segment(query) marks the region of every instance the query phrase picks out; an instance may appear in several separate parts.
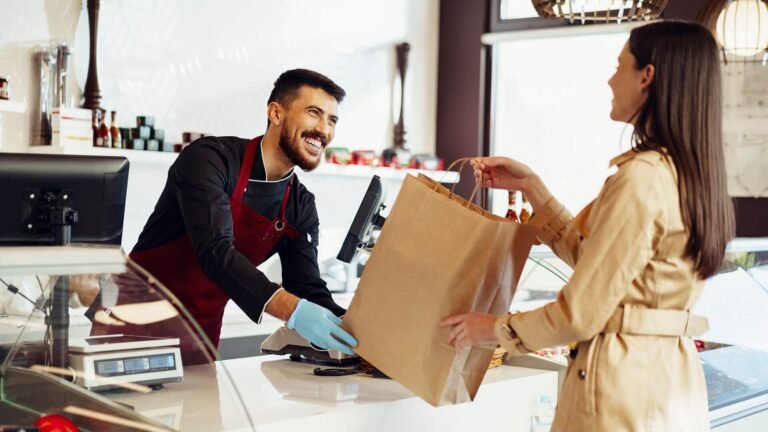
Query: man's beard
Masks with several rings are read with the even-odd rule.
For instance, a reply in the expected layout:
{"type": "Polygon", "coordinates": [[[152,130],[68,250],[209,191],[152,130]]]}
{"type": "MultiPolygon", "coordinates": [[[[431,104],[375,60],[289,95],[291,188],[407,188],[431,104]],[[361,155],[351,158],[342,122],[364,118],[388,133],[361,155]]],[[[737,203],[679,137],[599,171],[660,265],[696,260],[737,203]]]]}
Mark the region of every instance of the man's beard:
{"type": "MultiPolygon", "coordinates": [[[[279,147],[293,164],[300,167],[304,171],[313,171],[319,164],[321,157],[316,159],[310,156],[304,156],[300,147],[303,143],[300,139],[299,142],[294,142],[286,129],[285,129],[280,133],[279,147]]],[[[314,134],[305,132],[301,134],[302,139],[306,135],[314,136],[321,140],[325,144],[326,141],[324,137],[314,134]]]]}

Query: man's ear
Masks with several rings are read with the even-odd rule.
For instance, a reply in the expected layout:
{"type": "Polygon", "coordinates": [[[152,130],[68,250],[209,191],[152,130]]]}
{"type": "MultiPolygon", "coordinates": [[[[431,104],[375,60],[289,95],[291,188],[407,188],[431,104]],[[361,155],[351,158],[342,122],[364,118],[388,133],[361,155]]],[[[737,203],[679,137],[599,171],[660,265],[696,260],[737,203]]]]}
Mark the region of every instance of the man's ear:
{"type": "Polygon", "coordinates": [[[655,78],[655,67],[650,64],[643,67],[640,85],[642,91],[646,91],[653,82],[655,78]]]}
{"type": "Polygon", "coordinates": [[[282,108],[279,103],[273,101],[268,104],[267,111],[267,115],[270,123],[277,126],[280,126],[282,118],[284,114],[282,108]]]}

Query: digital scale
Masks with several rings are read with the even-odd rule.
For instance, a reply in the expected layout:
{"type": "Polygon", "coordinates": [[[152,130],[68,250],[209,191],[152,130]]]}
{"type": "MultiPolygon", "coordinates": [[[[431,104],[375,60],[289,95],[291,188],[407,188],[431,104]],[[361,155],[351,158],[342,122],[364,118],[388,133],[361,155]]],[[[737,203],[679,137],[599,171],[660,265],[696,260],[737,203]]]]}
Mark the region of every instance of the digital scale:
{"type": "Polygon", "coordinates": [[[74,339],[69,341],[69,354],[70,366],[77,372],[75,383],[90,390],[103,390],[119,387],[124,383],[136,383],[154,387],[165,383],[180,382],[184,377],[178,338],[159,338],[117,334],[74,339]]]}

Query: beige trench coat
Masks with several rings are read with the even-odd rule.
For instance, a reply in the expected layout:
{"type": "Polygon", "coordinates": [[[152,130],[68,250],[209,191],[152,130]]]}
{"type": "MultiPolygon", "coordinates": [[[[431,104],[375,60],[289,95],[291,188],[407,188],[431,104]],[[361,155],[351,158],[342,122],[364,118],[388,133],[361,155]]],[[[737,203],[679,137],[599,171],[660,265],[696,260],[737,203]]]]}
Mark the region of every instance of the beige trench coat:
{"type": "Polygon", "coordinates": [[[654,151],[637,152],[629,151],[610,161],[619,168],[606,182],[598,197],[574,218],[553,198],[528,222],[542,230],[538,239],[551,247],[556,255],[574,268],[574,273],[554,302],[533,311],[508,315],[497,320],[497,334],[504,347],[513,355],[578,341],[578,354],[569,364],[564,384],[558,399],[553,431],[709,431],[707,394],[703,371],[694,343],[690,336],[706,331],[706,321],[687,313],[700,295],[703,283],[693,271],[693,261],[683,255],[688,236],[681,219],[676,174],[673,163],[666,154],[654,151]]]}

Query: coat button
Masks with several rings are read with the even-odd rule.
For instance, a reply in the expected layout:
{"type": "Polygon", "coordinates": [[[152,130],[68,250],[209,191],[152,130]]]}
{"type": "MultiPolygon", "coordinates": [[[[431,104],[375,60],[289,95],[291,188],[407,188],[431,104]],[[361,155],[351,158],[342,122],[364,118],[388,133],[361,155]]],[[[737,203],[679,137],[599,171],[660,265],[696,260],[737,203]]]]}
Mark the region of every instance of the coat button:
{"type": "Polygon", "coordinates": [[[586,376],[586,371],[583,369],[579,369],[578,371],[578,375],[579,379],[584,380],[586,376]]]}

